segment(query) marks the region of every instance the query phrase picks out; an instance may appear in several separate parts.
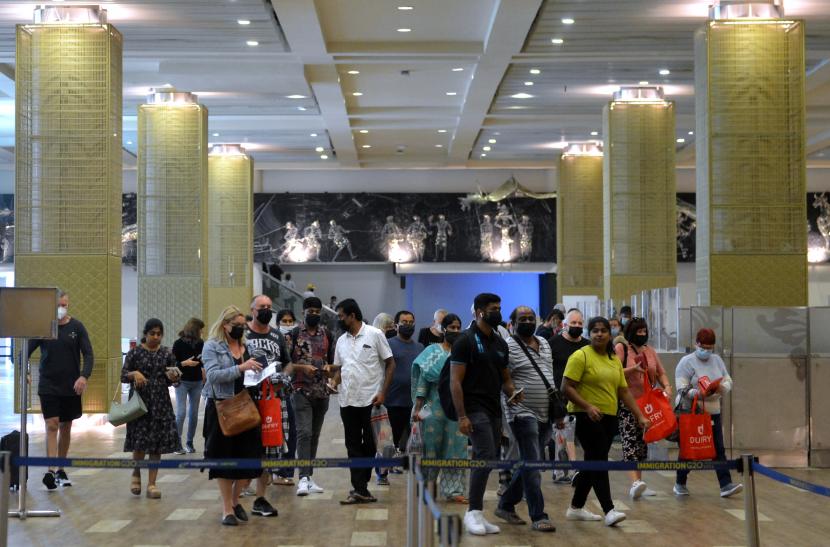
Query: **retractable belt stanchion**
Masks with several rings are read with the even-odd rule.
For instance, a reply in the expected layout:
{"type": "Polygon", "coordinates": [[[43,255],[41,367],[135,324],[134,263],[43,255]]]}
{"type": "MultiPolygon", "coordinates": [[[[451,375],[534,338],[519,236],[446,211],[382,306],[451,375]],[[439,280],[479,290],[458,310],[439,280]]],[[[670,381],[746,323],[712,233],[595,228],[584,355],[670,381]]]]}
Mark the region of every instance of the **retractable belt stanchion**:
{"type": "Polygon", "coordinates": [[[9,509],[11,461],[11,453],[7,451],[0,452],[0,463],[2,474],[2,480],[0,480],[0,547],[7,547],[8,541],[8,513],[9,509]]]}
{"type": "Polygon", "coordinates": [[[417,492],[416,465],[419,465],[420,457],[410,454],[407,458],[408,467],[407,474],[407,547],[417,547],[417,539],[415,523],[418,515],[417,511],[418,497],[417,492]]]}
{"type": "Polygon", "coordinates": [[[754,461],[753,455],[749,454],[742,454],[741,459],[743,479],[743,483],[745,487],[744,500],[746,528],[748,545],[751,547],[760,547],[760,536],[757,509],[757,502],[755,489],[753,465],[754,461]]]}

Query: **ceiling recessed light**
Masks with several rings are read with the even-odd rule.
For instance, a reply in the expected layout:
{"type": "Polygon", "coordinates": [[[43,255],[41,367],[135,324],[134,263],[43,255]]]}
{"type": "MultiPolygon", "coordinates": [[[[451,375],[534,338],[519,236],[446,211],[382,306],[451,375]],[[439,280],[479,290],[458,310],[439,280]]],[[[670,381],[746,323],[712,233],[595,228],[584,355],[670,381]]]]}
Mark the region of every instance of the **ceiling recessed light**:
{"type": "Polygon", "coordinates": [[[398,6],[397,9],[401,11],[412,11],[414,8],[411,6],[401,5],[403,6],[398,6]]]}
{"type": "Polygon", "coordinates": [[[303,99],[307,98],[307,96],[299,94],[294,94],[286,96],[286,98],[293,99],[303,99]]]}
{"type": "Polygon", "coordinates": [[[212,136],[216,137],[220,136],[220,133],[216,132],[214,132],[213,134],[212,132],[212,136]]]}
{"type": "Polygon", "coordinates": [[[456,67],[451,70],[454,72],[460,72],[464,70],[464,68],[460,67],[456,67]]]}
{"type": "Polygon", "coordinates": [[[485,146],[481,149],[484,151],[490,151],[491,149],[491,147],[489,146],[485,146]]]}
{"type": "Polygon", "coordinates": [[[486,153],[482,153],[481,152],[480,157],[486,157],[487,155],[486,153]]]}
{"type": "Polygon", "coordinates": [[[238,19],[237,22],[240,25],[250,25],[251,21],[250,20],[242,19],[238,19]]]}
{"type": "Polygon", "coordinates": [[[537,75],[541,73],[541,70],[537,68],[533,68],[529,70],[529,73],[532,74],[537,75]]]}
{"type": "Polygon", "coordinates": [[[358,133],[365,134],[369,133],[369,130],[365,129],[361,129],[358,133]]]}
{"type": "Polygon", "coordinates": [[[324,160],[328,159],[328,155],[322,154],[324,155],[320,155],[320,159],[324,160]]]}
{"type": "Polygon", "coordinates": [[[534,84],[534,82],[530,81],[525,81],[524,84],[526,86],[533,86],[534,84]]]}
{"type": "Polygon", "coordinates": [[[249,40],[245,43],[249,46],[254,47],[259,45],[259,42],[255,40],[249,40]]]}
{"type": "Polygon", "coordinates": [[[362,145],[362,148],[367,149],[371,148],[371,145],[365,144],[367,145],[362,145]]]}
{"type": "Polygon", "coordinates": [[[319,153],[324,151],[324,148],[322,147],[317,147],[316,146],[315,151],[319,153]]]}
{"type": "Polygon", "coordinates": [[[357,75],[361,73],[357,70],[349,70],[347,73],[351,75],[357,75]]]}
{"type": "Polygon", "coordinates": [[[533,95],[525,93],[518,93],[511,95],[512,98],[521,99],[533,98],[533,95]]]}
{"type": "Polygon", "coordinates": [[[456,96],[457,94],[457,92],[446,92],[446,95],[449,96],[456,96]]]}
{"type": "Polygon", "coordinates": [[[598,135],[598,131],[591,131],[590,135],[592,136],[596,136],[598,135]]]}
{"type": "Polygon", "coordinates": [[[564,43],[564,40],[561,38],[552,38],[551,41],[552,44],[560,45],[564,43]]]}
{"type": "Polygon", "coordinates": [[[671,74],[671,71],[668,69],[663,68],[665,69],[660,69],[659,72],[660,75],[666,76],[671,74]]]}
{"type": "Polygon", "coordinates": [[[352,95],[356,97],[362,96],[364,94],[361,92],[353,92],[352,95]]]}
{"type": "Polygon", "coordinates": [[[676,139],[676,142],[679,143],[685,143],[685,138],[680,138],[676,139]]]}
{"type": "Polygon", "coordinates": [[[497,140],[495,139],[490,139],[487,141],[491,144],[496,144],[497,142],[497,140]]]}
{"type": "Polygon", "coordinates": [[[319,135],[316,133],[312,133],[311,132],[310,137],[316,137],[319,135]]]}
{"type": "Polygon", "coordinates": [[[694,131],[690,131],[689,130],[688,135],[694,135],[694,131]]]}
{"type": "Polygon", "coordinates": [[[447,133],[447,130],[445,129],[442,129],[438,130],[438,133],[447,133]]]}
{"type": "Polygon", "coordinates": [[[300,106],[296,108],[298,109],[296,110],[301,111],[305,111],[307,110],[306,107],[300,106]]]}
{"type": "Polygon", "coordinates": [[[434,146],[437,148],[441,148],[444,146],[441,144],[435,144],[434,146]]]}
{"type": "Polygon", "coordinates": [[[575,20],[572,18],[565,18],[561,19],[561,22],[566,25],[571,25],[575,23],[575,20]]]}
{"type": "Polygon", "coordinates": [[[644,86],[649,85],[649,82],[647,81],[641,81],[640,80],[639,85],[644,86]]]}
{"type": "Polygon", "coordinates": [[[131,141],[127,141],[126,145],[127,143],[127,145],[131,145],[134,143],[131,141]]]}
{"type": "Polygon", "coordinates": [[[412,29],[410,28],[399,28],[398,27],[397,32],[402,33],[407,33],[411,32],[412,29]]]}

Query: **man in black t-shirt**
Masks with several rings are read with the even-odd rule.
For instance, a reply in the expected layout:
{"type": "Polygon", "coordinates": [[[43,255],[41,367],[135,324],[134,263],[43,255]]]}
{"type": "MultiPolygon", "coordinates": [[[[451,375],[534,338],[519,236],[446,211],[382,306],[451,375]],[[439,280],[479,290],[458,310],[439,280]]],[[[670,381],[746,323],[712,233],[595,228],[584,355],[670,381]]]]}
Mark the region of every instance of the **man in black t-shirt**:
{"type": "MultiPolygon", "coordinates": [[[[28,344],[28,357],[39,347],[41,351],[39,371],[38,394],[45,423],[47,447],[47,457],[55,457],[66,458],[70,447],[72,421],[82,416],[82,405],[81,396],[85,390],[94,365],[94,355],[87,331],[80,321],[68,315],[69,298],[66,293],[60,291],[58,303],[58,337],[54,340],[30,340],[28,344]],[[83,371],[79,366],[83,354],[83,371]]],[[[59,468],[55,471],[50,467],[41,480],[48,490],[53,491],[59,486],[68,487],[72,485],[63,468],[59,468]]]]}
{"type": "MultiPolygon", "coordinates": [[[[498,448],[501,436],[501,418],[500,395],[502,391],[510,398],[514,395],[514,386],[508,371],[508,346],[496,331],[502,320],[500,297],[494,294],[484,293],[477,295],[474,302],[476,321],[454,344],[450,355],[452,400],[458,416],[459,430],[470,438],[474,459],[493,460],[498,458],[498,448]]],[[[469,506],[464,518],[464,525],[468,532],[475,535],[481,535],[500,532],[499,527],[488,522],[483,516],[483,498],[490,469],[475,468],[470,472],[469,506]]],[[[520,401],[523,395],[519,394],[510,403],[520,401]]]]}

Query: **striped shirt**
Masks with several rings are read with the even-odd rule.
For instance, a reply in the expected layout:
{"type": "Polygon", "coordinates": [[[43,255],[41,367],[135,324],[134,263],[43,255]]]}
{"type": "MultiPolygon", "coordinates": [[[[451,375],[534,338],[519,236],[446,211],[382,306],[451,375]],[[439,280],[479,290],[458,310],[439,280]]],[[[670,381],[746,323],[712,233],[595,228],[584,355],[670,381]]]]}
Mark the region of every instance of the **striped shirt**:
{"type": "MultiPolygon", "coordinates": [[[[524,400],[520,403],[513,405],[505,405],[508,422],[518,416],[535,416],[539,422],[549,422],[549,399],[546,387],[522,348],[513,337],[508,337],[507,341],[509,350],[509,370],[516,389],[524,388],[524,400]]],[[[551,386],[553,386],[553,367],[551,350],[547,341],[543,338],[536,336],[539,346],[539,352],[528,346],[527,348],[539,368],[543,373],[551,386]]]]}

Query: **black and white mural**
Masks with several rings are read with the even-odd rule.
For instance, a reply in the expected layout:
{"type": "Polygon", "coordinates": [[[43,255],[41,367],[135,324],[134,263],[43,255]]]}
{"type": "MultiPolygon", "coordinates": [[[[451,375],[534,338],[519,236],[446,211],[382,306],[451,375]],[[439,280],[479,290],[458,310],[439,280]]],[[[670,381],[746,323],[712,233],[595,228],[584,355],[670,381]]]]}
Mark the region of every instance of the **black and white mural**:
{"type": "Polygon", "coordinates": [[[0,263],[12,263],[14,260],[14,235],[15,231],[14,198],[14,194],[0,194],[0,263]]]}

